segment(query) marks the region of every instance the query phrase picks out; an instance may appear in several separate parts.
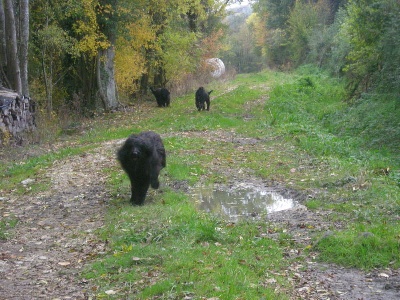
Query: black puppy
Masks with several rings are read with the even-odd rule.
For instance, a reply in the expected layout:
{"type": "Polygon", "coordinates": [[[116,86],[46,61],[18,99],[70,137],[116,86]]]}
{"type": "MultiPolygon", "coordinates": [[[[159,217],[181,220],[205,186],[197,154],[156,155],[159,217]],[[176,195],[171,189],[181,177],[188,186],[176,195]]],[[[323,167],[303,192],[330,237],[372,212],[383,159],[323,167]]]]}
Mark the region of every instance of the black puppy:
{"type": "Polygon", "coordinates": [[[209,111],[210,105],[210,99],[209,95],[211,94],[212,90],[208,92],[205,91],[204,87],[200,87],[196,92],[195,97],[195,103],[198,110],[199,111],[207,109],[207,111],[209,111]],[[207,106],[207,108],[205,108],[205,103],[207,106]]]}
{"type": "Polygon", "coordinates": [[[148,130],[137,135],[133,134],[127,139],[121,148],[117,151],[117,157],[123,169],[129,176],[131,184],[131,198],[130,200],[133,205],[143,205],[149,186],[155,189],[158,189],[159,185],[158,177],[161,169],[166,167],[166,155],[164,146],[160,136],[156,133],[148,130]]]}
{"type": "Polygon", "coordinates": [[[166,107],[170,105],[170,92],[165,88],[161,88],[155,89],[151,87],[150,88],[151,92],[152,92],[156,99],[158,107],[166,107]]]}

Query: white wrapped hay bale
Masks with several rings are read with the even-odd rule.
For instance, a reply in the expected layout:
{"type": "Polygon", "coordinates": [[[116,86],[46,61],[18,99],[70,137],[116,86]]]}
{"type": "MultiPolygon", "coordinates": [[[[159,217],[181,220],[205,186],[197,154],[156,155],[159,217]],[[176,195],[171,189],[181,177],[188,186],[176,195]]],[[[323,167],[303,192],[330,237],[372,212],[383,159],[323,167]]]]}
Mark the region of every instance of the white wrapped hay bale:
{"type": "Polygon", "coordinates": [[[211,58],[206,60],[207,65],[209,65],[211,70],[211,76],[214,78],[218,78],[222,76],[225,72],[225,66],[221,59],[217,58],[211,58]]]}

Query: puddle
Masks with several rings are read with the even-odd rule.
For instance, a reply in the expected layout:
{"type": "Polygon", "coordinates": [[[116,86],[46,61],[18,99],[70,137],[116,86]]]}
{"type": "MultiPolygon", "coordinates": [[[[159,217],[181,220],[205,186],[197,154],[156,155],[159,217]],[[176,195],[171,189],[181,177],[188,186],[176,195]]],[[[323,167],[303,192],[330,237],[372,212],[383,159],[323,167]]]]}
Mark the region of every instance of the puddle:
{"type": "Polygon", "coordinates": [[[292,199],[286,198],[270,188],[262,186],[257,186],[250,184],[242,184],[231,187],[201,186],[195,187],[192,192],[192,195],[198,205],[199,209],[212,213],[217,214],[230,221],[237,221],[242,218],[247,217],[251,217],[256,218],[271,213],[283,210],[287,210],[295,207],[297,203],[292,199]]]}

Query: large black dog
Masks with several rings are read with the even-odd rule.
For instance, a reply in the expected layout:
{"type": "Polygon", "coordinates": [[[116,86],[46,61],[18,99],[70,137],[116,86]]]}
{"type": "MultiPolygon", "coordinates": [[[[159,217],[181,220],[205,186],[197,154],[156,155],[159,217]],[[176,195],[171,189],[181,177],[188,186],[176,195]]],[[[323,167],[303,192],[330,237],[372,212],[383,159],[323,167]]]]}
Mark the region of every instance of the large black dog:
{"type": "Polygon", "coordinates": [[[165,88],[159,88],[155,89],[151,87],[150,88],[151,92],[152,92],[156,99],[158,107],[166,107],[170,105],[170,92],[165,88]]]}
{"type": "Polygon", "coordinates": [[[133,205],[143,205],[149,186],[155,189],[158,189],[159,185],[158,177],[161,169],[166,167],[166,155],[163,143],[160,137],[157,133],[150,131],[146,131],[137,135],[135,134],[130,135],[121,148],[117,151],[117,157],[122,167],[129,177],[131,184],[131,198],[130,200],[133,205]]]}
{"type": "Polygon", "coordinates": [[[210,105],[210,97],[209,95],[211,94],[212,90],[208,92],[203,88],[205,87],[201,87],[196,91],[195,96],[195,103],[198,110],[199,111],[207,109],[207,111],[209,111],[210,105]],[[205,105],[206,103],[207,107],[206,109],[205,105]]]}

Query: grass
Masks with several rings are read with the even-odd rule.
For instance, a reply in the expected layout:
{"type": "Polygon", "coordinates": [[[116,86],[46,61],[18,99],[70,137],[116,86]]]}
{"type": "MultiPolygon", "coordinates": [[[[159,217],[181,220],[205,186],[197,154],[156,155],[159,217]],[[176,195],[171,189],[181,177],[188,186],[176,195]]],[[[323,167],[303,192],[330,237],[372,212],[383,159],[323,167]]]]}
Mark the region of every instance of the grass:
{"type": "Polygon", "coordinates": [[[399,239],[398,234],[400,227],[398,224],[388,224],[384,222],[380,223],[374,222],[374,224],[367,224],[358,223],[354,224],[348,230],[336,233],[321,239],[318,243],[315,248],[321,252],[319,260],[332,262],[349,267],[355,267],[368,270],[375,268],[380,268],[383,266],[390,266],[397,269],[400,265],[398,252],[399,246],[399,239]]]}
{"type": "MultiPolygon", "coordinates": [[[[151,299],[157,297],[180,299],[190,295],[228,299],[239,297],[246,299],[261,298],[272,299],[276,295],[272,288],[262,285],[261,278],[266,278],[269,269],[283,268],[284,264],[279,246],[276,242],[261,235],[267,227],[265,223],[255,224],[246,223],[235,225],[225,223],[207,214],[199,213],[186,195],[167,190],[162,196],[164,205],[153,204],[142,207],[131,207],[116,205],[109,217],[114,219],[107,221],[114,226],[105,227],[98,233],[105,238],[111,238],[110,242],[113,246],[113,253],[93,264],[86,274],[86,278],[103,278],[98,296],[106,296],[105,291],[112,289],[118,290],[118,295],[129,294],[136,299],[151,299]]],[[[281,299],[286,299],[283,294],[281,299]]]]}
{"type": "MultiPolygon", "coordinates": [[[[306,257],[310,251],[318,260],[368,270],[375,268],[399,267],[399,250],[400,165],[398,141],[400,113],[392,107],[397,99],[381,99],[370,96],[354,104],[345,103],[344,83],[311,66],[306,66],[291,74],[267,71],[256,74],[239,75],[232,81],[210,85],[206,89],[214,89],[210,112],[195,111],[193,95],[174,98],[170,107],[163,109],[152,107],[143,113],[147,103],[138,103],[136,111],[129,113],[115,113],[87,123],[87,134],[75,138],[75,146],[26,160],[24,164],[12,163],[0,166],[7,189],[14,189],[22,179],[35,176],[54,161],[93,149],[103,141],[126,138],[130,133],[153,129],[162,135],[167,152],[167,167],[162,171],[161,180],[165,185],[161,192],[150,192],[145,207],[131,207],[127,201],[129,197],[129,180],[118,167],[103,170],[109,174],[108,187],[113,198],[105,226],[97,231],[100,238],[107,240],[111,251],[96,258],[84,272],[83,276],[92,280],[97,287],[95,294],[98,299],[182,299],[186,297],[196,299],[217,297],[221,299],[289,299],[291,285],[286,274],[292,260],[284,254],[291,249],[296,249],[306,257]],[[225,183],[247,174],[306,193],[316,191],[315,196],[304,203],[309,210],[329,210],[332,234],[309,230],[315,246],[296,244],[287,230],[264,221],[244,221],[233,224],[199,211],[184,188],[174,188],[175,184],[188,188],[199,183],[225,183]],[[256,143],[241,143],[240,138],[253,138],[256,143]],[[343,224],[338,229],[334,224],[343,224]]],[[[21,189],[20,193],[34,192],[21,189]]]]}
{"type": "Polygon", "coordinates": [[[12,230],[18,223],[18,219],[14,216],[7,215],[0,220],[0,241],[3,240],[5,240],[9,238],[12,230]]]}

